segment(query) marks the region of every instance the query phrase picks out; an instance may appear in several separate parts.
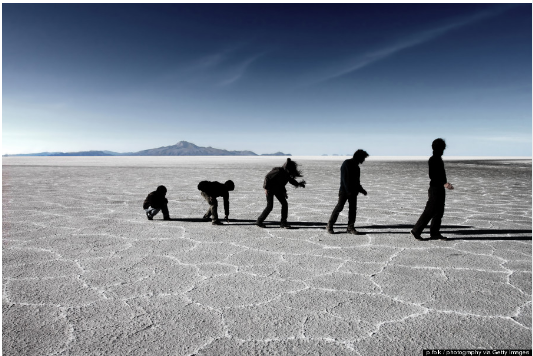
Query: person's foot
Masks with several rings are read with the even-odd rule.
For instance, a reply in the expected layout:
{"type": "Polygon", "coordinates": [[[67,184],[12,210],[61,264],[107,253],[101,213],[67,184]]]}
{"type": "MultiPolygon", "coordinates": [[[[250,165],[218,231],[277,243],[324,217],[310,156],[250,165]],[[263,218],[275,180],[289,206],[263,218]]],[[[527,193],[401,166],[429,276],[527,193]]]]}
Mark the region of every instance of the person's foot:
{"type": "Polygon", "coordinates": [[[256,221],[255,225],[261,228],[266,228],[266,226],[263,222],[259,221],[256,221]]]}
{"type": "Polygon", "coordinates": [[[223,225],[223,223],[219,220],[214,220],[213,222],[212,220],[212,225],[223,225]]]}
{"type": "Polygon", "coordinates": [[[210,218],[211,215],[206,213],[207,214],[204,214],[203,219],[204,221],[208,221],[212,220],[210,218]]]}
{"type": "Polygon", "coordinates": [[[151,212],[146,212],[146,217],[147,215],[148,220],[153,220],[153,216],[149,213],[151,212]]]}
{"type": "Polygon", "coordinates": [[[327,233],[332,234],[334,234],[333,226],[328,223],[326,227],[326,229],[327,233]]]}
{"type": "Polygon", "coordinates": [[[286,221],[282,221],[280,224],[280,227],[283,228],[290,229],[291,227],[286,221]]]}
{"type": "Polygon", "coordinates": [[[358,235],[361,233],[359,232],[353,227],[350,227],[350,225],[347,229],[347,233],[351,234],[358,235]]]}
{"type": "Polygon", "coordinates": [[[415,233],[412,229],[410,232],[411,236],[412,236],[416,239],[421,241],[426,240],[422,238],[421,234],[419,234],[415,233]]]}
{"type": "Polygon", "coordinates": [[[430,235],[430,239],[446,240],[448,240],[448,238],[444,236],[439,233],[439,234],[434,235],[430,235]]]}
{"type": "Polygon", "coordinates": [[[164,217],[163,221],[164,220],[168,221],[171,220],[170,217],[164,217]]]}

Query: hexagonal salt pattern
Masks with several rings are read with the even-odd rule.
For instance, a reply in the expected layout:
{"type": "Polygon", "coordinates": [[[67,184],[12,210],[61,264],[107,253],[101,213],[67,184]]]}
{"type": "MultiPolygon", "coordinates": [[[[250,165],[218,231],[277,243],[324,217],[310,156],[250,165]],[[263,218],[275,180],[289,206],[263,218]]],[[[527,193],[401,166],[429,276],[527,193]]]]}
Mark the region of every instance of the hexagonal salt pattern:
{"type": "Polygon", "coordinates": [[[369,195],[359,197],[356,227],[363,235],[346,235],[347,206],[338,219],[334,235],[325,234],[325,226],[337,199],[341,159],[293,158],[300,163],[308,184],[304,190],[288,187],[289,219],[293,229],[279,229],[280,205],[276,200],[265,230],[253,225],[266,204],[262,185],[264,176],[272,167],[282,165],[284,157],[209,157],[3,158],[3,294],[3,347],[4,355],[374,355],[378,354],[415,355],[428,348],[483,349],[531,348],[531,161],[445,161],[448,177],[457,189],[448,193],[442,231],[449,241],[417,241],[408,234],[423,209],[427,196],[427,164],[423,161],[366,161],[361,167],[361,181],[369,195]],[[207,207],[196,186],[200,180],[234,180],[237,189],[230,193],[230,223],[217,227],[200,220],[207,207]],[[167,186],[171,221],[163,221],[160,215],[148,222],[141,207],[145,196],[161,184],[167,186]]]}

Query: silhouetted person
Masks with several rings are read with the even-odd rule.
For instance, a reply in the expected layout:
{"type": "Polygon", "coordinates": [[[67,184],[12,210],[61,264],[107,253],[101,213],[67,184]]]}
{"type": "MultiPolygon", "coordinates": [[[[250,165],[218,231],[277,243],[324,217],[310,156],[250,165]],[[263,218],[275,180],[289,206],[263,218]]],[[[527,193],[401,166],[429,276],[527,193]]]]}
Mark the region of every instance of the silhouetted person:
{"type": "Polygon", "coordinates": [[[202,217],[206,219],[212,218],[212,225],[223,225],[218,218],[218,211],[217,213],[218,204],[217,197],[222,197],[224,201],[225,220],[228,220],[229,212],[229,191],[233,191],[235,187],[233,181],[229,180],[223,184],[216,181],[212,182],[208,181],[203,181],[198,184],[198,189],[202,192],[201,195],[205,198],[209,205],[208,212],[202,217]]]}
{"type": "Polygon", "coordinates": [[[446,143],[443,139],[439,138],[432,142],[433,155],[428,159],[429,170],[430,186],[428,192],[428,200],[424,211],[411,231],[411,235],[419,240],[423,240],[421,234],[431,219],[430,232],[430,238],[444,240],[448,239],[440,234],[441,223],[445,207],[445,188],[451,190],[455,188],[449,183],[448,183],[442,158],[443,153],[446,147],[446,143]]]}
{"type": "Polygon", "coordinates": [[[347,200],[349,204],[347,232],[353,234],[359,234],[354,225],[356,219],[357,203],[357,197],[359,193],[363,193],[366,197],[367,193],[360,183],[360,170],[359,165],[362,164],[369,155],[365,150],[358,149],[354,154],[352,159],[345,160],[341,166],[341,176],[338,202],[333,211],[327,225],[327,232],[333,234],[334,232],[333,227],[340,213],[343,209],[347,200]]]}
{"type": "Polygon", "coordinates": [[[167,191],[166,187],[161,185],[157,187],[156,191],[150,192],[144,201],[143,207],[149,220],[153,220],[153,217],[161,210],[163,214],[164,220],[170,220],[168,208],[168,201],[165,197],[167,191]]]}
{"type": "Polygon", "coordinates": [[[273,200],[275,196],[282,206],[281,215],[281,222],[280,226],[283,228],[290,228],[287,222],[288,210],[288,204],[286,199],[288,198],[287,192],[285,187],[287,183],[291,183],[295,187],[305,187],[306,182],[303,180],[299,182],[294,179],[297,177],[302,177],[302,172],[298,168],[298,164],[289,158],[288,158],[282,167],[274,167],[265,177],[263,188],[265,189],[266,198],[267,202],[267,206],[257,220],[256,225],[263,228],[266,227],[263,223],[273,208],[273,200]]]}

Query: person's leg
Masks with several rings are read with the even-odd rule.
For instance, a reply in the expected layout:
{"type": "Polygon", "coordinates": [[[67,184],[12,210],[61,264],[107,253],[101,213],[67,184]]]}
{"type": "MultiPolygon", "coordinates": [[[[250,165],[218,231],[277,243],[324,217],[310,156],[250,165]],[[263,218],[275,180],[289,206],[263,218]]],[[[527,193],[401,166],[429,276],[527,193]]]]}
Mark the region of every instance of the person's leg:
{"type": "Polygon", "coordinates": [[[357,196],[356,194],[354,195],[348,196],[349,210],[348,217],[348,221],[347,232],[354,234],[358,234],[358,233],[354,226],[356,218],[357,206],[357,196]]]}
{"type": "Polygon", "coordinates": [[[202,197],[208,202],[209,206],[207,211],[204,215],[203,218],[206,219],[210,219],[211,215],[211,209],[210,196],[204,192],[201,192],[202,197]]]}
{"type": "Polygon", "coordinates": [[[218,202],[216,198],[215,197],[211,197],[211,206],[212,222],[214,222],[214,223],[219,221],[218,216],[218,202]]]}
{"type": "Polygon", "coordinates": [[[281,227],[286,228],[290,228],[290,227],[287,222],[288,214],[288,204],[286,199],[285,192],[279,192],[275,194],[275,195],[277,199],[280,203],[282,207],[281,210],[281,227]]]}
{"type": "Polygon", "coordinates": [[[434,209],[430,227],[430,237],[435,238],[444,238],[440,233],[440,229],[445,208],[445,188],[440,189],[435,189],[433,193],[434,195],[434,209]]]}
{"type": "Polygon", "coordinates": [[[343,209],[347,199],[347,195],[341,192],[339,192],[337,205],[335,206],[328,222],[327,227],[328,232],[333,232],[333,227],[338,218],[338,217],[340,213],[343,209]]]}
{"type": "Polygon", "coordinates": [[[428,191],[428,200],[426,204],[425,208],[423,212],[414,226],[411,232],[415,237],[420,236],[424,229],[427,225],[434,215],[435,205],[435,195],[431,186],[428,191]]]}
{"type": "Polygon", "coordinates": [[[156,209],[152,207],[148,207],[150,208],[145,209],[146,214],[148,219],[151,220],[152,220],[155,215],[160,211],[160,209],[156,209]]]}
{"type": "Polygon", "coordinates": [[[256,225],[264,227],[263,223],[264,221],[272,210],[273,208],[273,202],[274,194],[270,191],[268,191],[266,195],[267,205],[263,212],[262,213],[258,218],[256,222],[256,225]]]}

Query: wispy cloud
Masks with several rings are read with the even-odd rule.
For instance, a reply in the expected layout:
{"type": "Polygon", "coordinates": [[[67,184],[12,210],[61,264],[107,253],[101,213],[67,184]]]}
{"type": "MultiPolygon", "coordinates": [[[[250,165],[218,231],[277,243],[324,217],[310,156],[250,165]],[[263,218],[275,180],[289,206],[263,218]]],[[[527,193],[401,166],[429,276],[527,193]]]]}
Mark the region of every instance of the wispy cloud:
{"type": "Polygon", "coordinates": [[[222,80],[217,84],[220,86],[227,86],[232,84],[239,80],[245,73],[250,65],[266,53],[260,53],[244,60],[240,62],[233,66],[230,70],[226,72],[227,78],[222,80]]]}
{"type": "Polygon", "coordinates": [[[238,81],[244,76],[251,65],[258,59],[266,54],[266,52],[249,54],[244,52],[241,47],[233,47],[204,56],[191,63],[182,66],[167,74],[166,79],[184,85],[198,85],[216,87],[220,87],[232,85],[238,81]]]}
{"type": "Polygon", "coordinates": [[[400,39],[377,50],[366,53],[345,61],[334,68],[327,71],[309,81],[306,86],[317,84],[323,82],[352,73],[378,61],[385,59],[403,50],[425,43],[429,42],[447,33],[478,21],[496,16],[510,8],[508,7],[500,7],[497,9],[493,9],[481,12],[465,18],[459,19],[444,25],[438,27],[414,34],[410,36],[400,39]]]}

